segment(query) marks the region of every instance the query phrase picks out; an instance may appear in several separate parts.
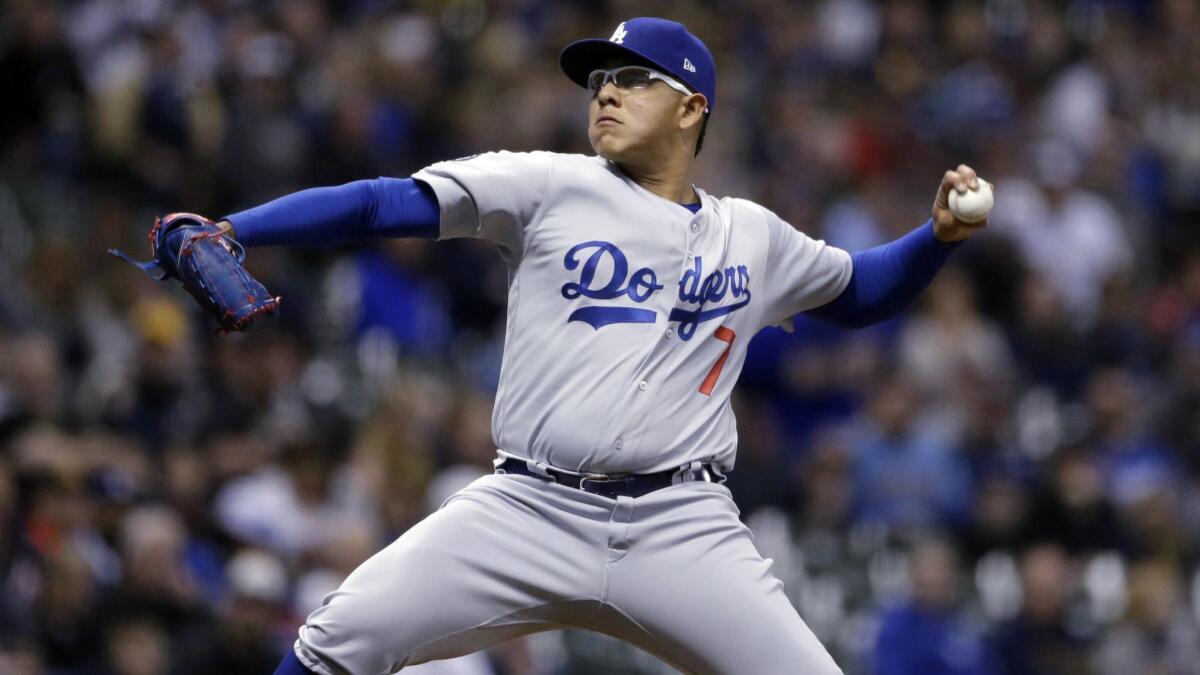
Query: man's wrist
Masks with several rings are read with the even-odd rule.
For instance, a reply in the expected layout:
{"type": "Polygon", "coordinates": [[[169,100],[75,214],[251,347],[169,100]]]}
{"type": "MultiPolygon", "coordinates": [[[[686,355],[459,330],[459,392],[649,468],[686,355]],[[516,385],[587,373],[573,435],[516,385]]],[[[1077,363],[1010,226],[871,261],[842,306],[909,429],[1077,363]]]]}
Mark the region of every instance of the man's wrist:
{"type": "Polygon", "coordinates": [[[940,227],[937,221],[931,218],[929,222],[933,238],[942,244],[950,245],[955,244],[959,244],[966,240],[971,233],[953,225],[940,227]]]}
{"type": "Polygon", "coordinates": [[[222,233],[236,240],[236,232],[231,222],[227,220],[221,220],[216,223],[217,227],[221,229],[222,233]]]}

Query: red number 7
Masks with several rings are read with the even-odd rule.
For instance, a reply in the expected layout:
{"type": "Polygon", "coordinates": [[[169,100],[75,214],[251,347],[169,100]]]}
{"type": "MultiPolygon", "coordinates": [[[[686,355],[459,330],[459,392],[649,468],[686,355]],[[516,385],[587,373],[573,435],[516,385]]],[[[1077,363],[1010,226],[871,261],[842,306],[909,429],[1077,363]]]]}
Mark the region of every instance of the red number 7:
{"type": "Polygon", "coordinates": [[[732,347],[732,343],[735,338],[735,332],[724,326],[717,328],[713,336],[714,338],[728,343],[728,345],[723,351],[699,388],[699,392],[707,396],[711,395],[714,388],[732,347]]]}

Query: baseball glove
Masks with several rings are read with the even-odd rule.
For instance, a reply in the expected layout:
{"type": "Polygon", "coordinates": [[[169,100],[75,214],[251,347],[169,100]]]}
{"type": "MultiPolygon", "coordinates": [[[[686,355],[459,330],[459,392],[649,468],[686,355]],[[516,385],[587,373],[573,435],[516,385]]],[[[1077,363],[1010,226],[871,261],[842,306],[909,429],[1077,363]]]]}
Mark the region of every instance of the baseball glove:
{"type": "Polygon", "coordinates": [[[282,298],[273,296],[242,267],[245,254],[242,245],[227,235],[211,220],[192,213],[175,213],[157,217],[149,235],[153,260],[140,262],[113,248],[109,253],[138,267],[157,280],[175,277],[209,315],[221,325],[220,332],[244,331],[258,315],[274,313],[282,298]]]}

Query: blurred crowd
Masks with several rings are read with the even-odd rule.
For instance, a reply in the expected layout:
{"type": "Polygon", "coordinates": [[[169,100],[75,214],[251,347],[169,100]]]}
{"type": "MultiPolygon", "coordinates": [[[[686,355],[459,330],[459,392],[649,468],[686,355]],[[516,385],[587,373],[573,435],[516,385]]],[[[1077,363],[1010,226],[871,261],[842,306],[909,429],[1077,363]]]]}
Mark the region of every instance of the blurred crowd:
{"type": "MultiPolygon", "coordinates": [[[[853,251],[884,243],[925,221],[942,172],[965,162],[997,186],[990,228],[964,246],[912,310],[882,325],[850,333],[799,317],[792,332],[767,328],[755,339],[735,398],[741,450],[728,484],[791,600],[847,673],[1200,674],[1200,80],[1200,4],[1192,0],[783,1],[297,0],[9,0],[0,14],[0,674],[271,673],[301,621],[350,570],[490,467],[490,413],[503,342],[506,267],[485,242],[393,240],[341,250],[250,249],[248,268],[283,300],[282,311],[247,334],[217,336],[186,295],[104,255],[110,246],[141,254],[153,215],[182,209],[217,217],[305,187],[412,173],[433,161],[494,149],[586,152],[586,94],[558,72],[557,51],[577,37],[607,36],[622,18],[651,14],[684,21],[715,52],[719,101],[701,153],[698,184],[712,192],[756,199],[808,234],[853,251]]],[[[547,633],[415,672],[479,675],[544,675],[671,672],[647,655],[587,632],[547,633]]]]}

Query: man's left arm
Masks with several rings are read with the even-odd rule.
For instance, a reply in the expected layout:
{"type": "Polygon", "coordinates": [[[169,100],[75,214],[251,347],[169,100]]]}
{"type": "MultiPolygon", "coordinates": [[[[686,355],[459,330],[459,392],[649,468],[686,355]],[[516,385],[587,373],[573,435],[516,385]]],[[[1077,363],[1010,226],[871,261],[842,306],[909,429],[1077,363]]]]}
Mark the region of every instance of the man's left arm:
{"type": "Polygon", "coordinates": [[[987,219],[976,223],[966,223],[955,218],[948,206],[949,190],[956,190],[961,194],[978,187],[978,178],[974,170],[964,164],[956,170],[946,172],[936,195],[930,220],[897,240],[881,246],[852,254],[852,274],[848,285],[836,299],[803,314],[847,328],[860,328],[891,318],[909,306],[931,282],[953,252],[976,231],[987,226],[987,219]]]}

